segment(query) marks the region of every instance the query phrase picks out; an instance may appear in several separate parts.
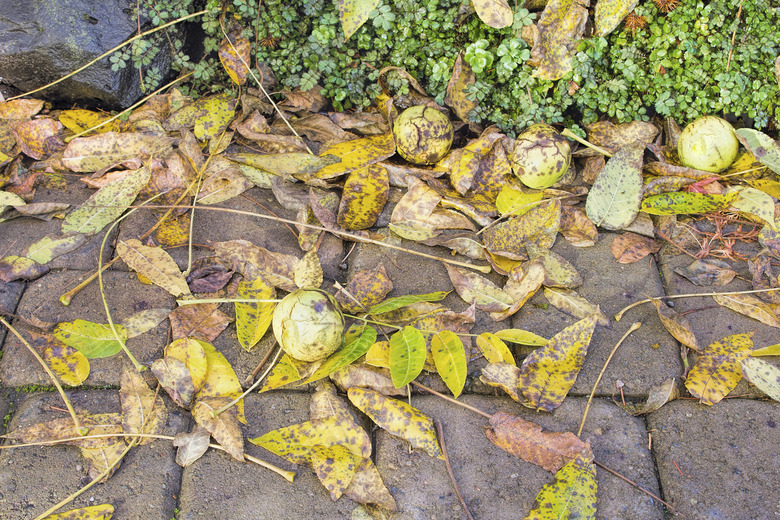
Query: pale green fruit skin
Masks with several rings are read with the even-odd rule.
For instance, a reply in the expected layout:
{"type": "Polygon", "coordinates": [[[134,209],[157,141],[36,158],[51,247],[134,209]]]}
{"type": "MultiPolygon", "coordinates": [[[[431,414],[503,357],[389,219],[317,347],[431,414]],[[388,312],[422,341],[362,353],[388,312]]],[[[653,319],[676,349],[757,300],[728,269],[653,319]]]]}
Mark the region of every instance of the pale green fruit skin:
{"type": "Polygon", "coordinates": [[[681,164],[696,169],[716,173],[721,172],[730,166],[737,157],[739,144],[734,130],[730,123],[716,116],[705,116],[697,119],[687,125],[679,136],[678,145],[678,154],[681,164]]]}
{"type": "Polygon", "coordinates": [[[556,132],[551,126],[544,124],[534,124],[517,136],[513,149],[509,156],[509,161],[514,173],[525,186],[534,189],[546,189],[561,180],[568,170],[571,162],[571,148],[567,139],[556,132]]]}
{"type": "Polygon", "coordinates": [[[446,156],[452,144],[454,134],[453,127],[447,116],[438,110],[421,105],[416,105],[403,111],[396,120],[393,126],[393,133],[398,153],[407,161],[414,164],[434,164],[446,156]]]}
{"type": "Polygon", "coordinates": [[[280,301],[273,314],[272,325],[275,337],[284,352],[297,360],[309,362],[326,358],[342,345],[344,334],[344,318],[336,300],[329,294],[318,289],[298,289],[289,294],[280,301]]]}

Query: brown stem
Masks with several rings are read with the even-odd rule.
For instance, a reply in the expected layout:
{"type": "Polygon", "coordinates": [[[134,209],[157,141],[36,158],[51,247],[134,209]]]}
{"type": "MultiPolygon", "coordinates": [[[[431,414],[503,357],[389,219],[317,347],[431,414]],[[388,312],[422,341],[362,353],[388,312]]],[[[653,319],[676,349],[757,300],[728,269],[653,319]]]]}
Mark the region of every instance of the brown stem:
{"type": "Polygon", "coordinates": [[[442,425],[440,419],[435,419],[435,425],[439,441],[447,470],[454,488],[461,504],[466,514],[470,520],[474,520],[474,518],[470,512],[460,491],[451,466],[445,444],[442,425]]]}
{"type": "Polygon", "coordinates": [[[460,406],[489,419],[493,416],[479,409],[466,404],[446,395],[436,391],[416,381],[412,381],[411,383],[419,388],[436,396],[460,406]]]}
{"type": "Polygon", "coordinates": [[[640,486],[638,484],[619,473],[606,466],[601,463],[594,460],[594,464],[603,469],[614,475],[635,487],[635,488],[648,495],[662,504],[677,515],[679,515],[684,518],[686,518],[684,515],[669,504],[654,494],[640,486]]]}

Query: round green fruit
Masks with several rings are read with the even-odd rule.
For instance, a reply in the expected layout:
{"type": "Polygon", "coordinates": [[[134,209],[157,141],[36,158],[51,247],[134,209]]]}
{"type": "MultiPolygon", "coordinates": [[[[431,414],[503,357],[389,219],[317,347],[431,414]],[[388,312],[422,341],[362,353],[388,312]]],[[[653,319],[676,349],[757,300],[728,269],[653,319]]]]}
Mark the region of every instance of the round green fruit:
{"type": "Polygon", "coordinates": [[[718,117],[712,116],[705,116],[697,119],[687,125],[679,136],[678,145],[678,155],[681,163],[691,168],[716,173],[723,171],[731,165],[737,157],[739,144],[734,130],[730,123],[718,117]]]}
{"type": "Polygon", "coordinates": [[[332,296],[319,289],[306,288],[297,290],[289,294],[280,301],[273,314],[272,325],[275,337],[284,352],[297,360],[309,362],[326,358],[341,346],[344,338],[344,318],[338,304],[332,296]]]}
{"type": "Polygon", "coordinates": [[[453,127],[447,116],[438,110],[422,105],[416,105],[403,111],[395,121],[393,128],[393,133],[398,153],[407,161],[416,164],[432,164],[438,162],[449,152],[453,139],[453,127]]]}
{"type": "Polygon", "coordinates": [[[513,149],[509,156],[510,164],[514,173],[525,186],[534,189],[545,189],[557,183],[568,171],[571,160],[571,150],[568,140],[556,132],[551,126],[544,124],[534,124],[517,136],[513,149]]]}

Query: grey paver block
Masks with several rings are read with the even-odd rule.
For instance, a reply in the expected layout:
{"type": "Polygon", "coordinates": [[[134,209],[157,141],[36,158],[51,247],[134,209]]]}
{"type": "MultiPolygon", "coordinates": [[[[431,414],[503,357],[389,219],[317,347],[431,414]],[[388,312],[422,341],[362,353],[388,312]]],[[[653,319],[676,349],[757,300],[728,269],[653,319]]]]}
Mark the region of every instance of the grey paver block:
{"type": "MultiPolygon", "coordinates": [[[[17,314],[23,318],[34,317],[45,322],[56,323],[81,319],[105,324],[107,321],[97,282],[93,282],[73,298],[69,307],[59,304],[59,296],[79,283],[86,273],[74,271],[62,271],[48,274],[30,283],[17,309],[17,314]]],[[[174,305],[173,297],[159,287],[142,284],[133,273],[107,271],[103,276],[105,292],[115,324],[141,310],[163,307],[172,309],[174,305]]],[[[3,357],[0,361],[0,380],[6,386],[19,386],[31,384],[50,384],[48,377],[27,349],[17,338],[9,336],[4,346],[3,357]]],[[[164,320],[158,327],[127,341],[127,345],[141,364],[151,364],[156,358],[161,357],[167,339],[168,321],[164,320]]],[[[118,385],[124,353],[119,353],[112,357],[90,360],[91,372],[86,385],[118,385]]],[[[19,320],[15,320],[16,327],[23,328],[19,320]]]]}
{"type": "MultiPolygon", "coordinates": [[[[0,250],[9,255],[18,255],[29,246],[47,235],[61,235],[62,220],[55,218],[45,221],[30,217],[21,217],[0,224],[0,250]]],[[[96,269],[98,264],[98,255],[103,238],[108,227],[90,238],[76,250],[58,257],[47,264],[52,269],[63,269],[85,270],[96,269]]],[[[82,182],[75,178],[68,177],[64,185],[64,189],[43,187],[37,188],[32,202],[54,202],[71,204],[73,208],[80,204],[90,197],[96,190],[88,187],[82,182]]],[[[109,260],[113,250],[110,239],[105,246],[103,261],[109,260]]]]}
{"type": "MultiPolygon", "coordinates": [[[[0,282],[0,314],[2,314],[6,317],[15,313],[17,306],[25,287],[24,282],[18,281],[13,282],[0,282]]],[[[4,339],[8,331],[5,326],[0,326],[0,347],[2,347],[4,339]]]]}
{"type": "MultiPolygon", "coordinates": [[[[488,420],[431,396],[413,398],[413,405],[442,422],[446,444],[454,474],[473,517],[488,519],[521,518],[530,510],[543,485],[553,480],[553,475],[539,467],[512,456],[491,443],[484,434],[488,420]]],[[[424,520],[465,518],[443,462],[415,449],[410,455],[407,442],[396,439],[382,430],[377,435],[377,466],[401,510],[393,518],[399,520],[424,520]]],[[[658,495],[658,488],[643,419],[630,417],[609,402],[596,399],[592,404],[582,437],[591,441],[596,460],[619,472],[658,495]]],[[[597,467],[598,492],[597,499],[597,518],[620,519],[663,519],[659,504],[645,494],[597,467]]],[[[502,410],[538,423],[548,431],[577,431],[586,402],[584,398],[569,398],[552,414],[534,414],[508,399],[479,396],[463,396],[462,401],[490,413],[502,410]]]]}
{"type": "MultiPolygon", "coordinates": [[[[597,326],[592,338],[584,365],[571,391],[572,394],[589,395],[595,382],[613,347],[634,322],[640,321],[643,325],[625,340],[612,359],[598,387],[598,394],[608,396],[616,392],[616,381],[623,381],[625,395],[646,395],[650,388],[682,373],[678,344],[662,325],[654,308],[648,304],[633,309],[625,314],[620,322],[615,322],[614,315],[628,305],[649,296],[664,295],[657,269],[651,257],[629,264],[616,263],[610,251],[611,242],[616,235],[602,232],[599,241],[594,247],[575,248],[559,237],[552,250],[568,260],[582,276],[583,284],[575,291],[593,304],[597,304],[610,320],[611,328],[597,326]]],[[[515,316],[512,323],[514,327],[528,330],[549,338],[579,320],[549,305],[541,290],[515,316]]]]}
{"type": "MultiPolygon", "coordinates": [[[[87,464],[81,457],[77,446],[59,446],[29,447],[3,450],[0,454],[0,515],[4,520],[30,520],[88,483],[87,464]]],[[[114,518],[138,520],[170,520],[173,515],[179,488],[181,469],[175,463],[175,450],[169,441],[158,440],[148,445],[132,448],[115,474],[105,483],[96,485],[70,503],[64,510],[109,502],[116,508],[114,518]]],[[[69,416],[62,411],[63,403],[57,392],[28,396],[14,416],[11,429],[69,416]]],[[[68,393],[75,407],[93,413],[118,412],[120,408],[118,391],[79,391],[68,393]]],[[[186,429],[187,417],[174,410],[168,417],[165,434],[170,435],[186,429]]]]}
{"type": "MultiPolygon", "coordinates": [[[[246,450],[249,454],[263,459],[285,469],[296,471],[295,482],[290,483],[271,471],[249,463],[241,464],[222,453],[211,450],[193,464],[185,469],[183,475],[178,520],[226,518],[233,520],[296,520],[310,518],[327,520],[348,519],[356,505],[344,496],[334,503],[325,488],[321,484],[309,466],[295,466],[259,447],[247,442],[246,450]]],[[[245,408],[248,424],[244,431],[247,438],[252,438],[281,427],[309,420],[309,396],[303,393],[283,392],[272,392],[261,394],[252,394],[246,398],[245,408]]]]}
{"type": "Polygon", "coordinates": [[[690,401],[677,401],[670,403],[648,416],[648,428],[653,434],[653,449],[666,500],[688,518],[699,520],[718,520],[771,519],[780,518],[780,499],[777,493],[777,484],[780,480],[780,403],[742,399],[729,399],[709,407],[690,401]]]}

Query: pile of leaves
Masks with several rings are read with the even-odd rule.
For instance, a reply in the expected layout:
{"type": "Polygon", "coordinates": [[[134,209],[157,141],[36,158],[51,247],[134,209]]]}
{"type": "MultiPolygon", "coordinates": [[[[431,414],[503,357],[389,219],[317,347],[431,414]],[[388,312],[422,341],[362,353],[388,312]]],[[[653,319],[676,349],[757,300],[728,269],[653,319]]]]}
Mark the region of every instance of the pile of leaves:
{"type": "MultiPolygon", "coordinates": [[[[507,156],[513,141],[493,126],[483,130],[456,123],[458,147],[433,167],[410,166],[395,158],[395,142],[389,128],[398,111],[391,97],[379,97],[377,109],[357,114],[321,112],[327,102],[315,93],[288,92],[277,110],[245,82],[249,42],[234,34],[222,41],[219,54],[228,73],[242,89],[237,96],[224,94],[194,99],[175,91],[154,96],[123,121],[85,110],[46,112],[40,100],[12,100],[0,104],[0,223],[21,217],[62,218],[61,230],[0,259],[0,281],[32,280],[45,274],[52,259],[75,250],[96,234],[109,232],[130,211],[145,211],[144,202],[162,212],[154,230],[116,244],[116,259],[177,298],[178,308],[148,310],[116,323],[107,309],[106,324],[79,320],[29,328],[33,321],[20,317],[27,331],[13,329],[58,381],[77,387],[88,380],[90,360],[123,354],[136,366],[125,371],[121,381],[122,413],[89,416],[72,411],[72,417],[11,432],[8,438],[24,442],[68,442],[80,447],[96,479],[107,478],[132,446],[158,436],[166,408],[138,374],[144,368],[125,344],[169,319],[172,340],[149,368],[177,406],[190,410],[198,428],[175,437],[180,465],[192,464],[209,446],[210,436],[237,461],[247,461],[240,424],[253,419],[244,415],[241,380],[213,343],[231,321],[218,307],[226,300],[234,304],[240,346],[251,352],[268,332],[278,292],[324,284],[317,248],[322,234],[413,252],[395,244],[397,237],[457,252],[463,261],[442,254],[452,285],[467,307],[459,312],[440,304],[447,292],[388,297],[394,286],[382,265],[355,273],[334,295],[351,321],[341,348],[325,360],[305,364],[284,354],[270,369],[259,391],[317,382],[309,421],[272,430],[250,441],[296,464],[309,464],[335,500],[344,494],[377,515],[397,507],[372,461],[370,437],[355,418],[358,409],[380,427],[436,458],[444,456],[431,418],[400,399],[423,371],[438,374],[456,399],[464,389],[470,361],[485,357],[481,378],[532,410],[551,412],[562,404],[582,367],[594,329],[613,321],[575,291],[583,281],[575,266],[551,249],[559,234],[575,247],[590,247],[599,240],[599,228],[621,232],[612,249],[617,262],[634,262],[658,250],[662,239],[697,258],[684,274],[697,283],[728,284],[728,272],[710,256],[739,257],[738,239],[758,241],[764,249],[748,258],[757,294],[722,293],[714,301],[773,327],[780,327],[773,260],[780,258],[780,229],[774,211],[780,191],[780,145],[767,135],[747,128],[736,131],[745,149],[728,171],[718,175],[681,166],[676,161],[676,124],[667,120],[664,133],[650,122],[590,124],[587,145],[577,151],[568,176],[554,188],[534,191],[524,188],[514,177],[507,156]],[[242,240],[211,243],[211,256],[182,270],[165,249],[188,240],[190,210],[207,211],[253,187],[269,188],[282,206],[295,210],[301,256],[279,253],[242,240]],[[478,310],[499,323],[520,311],[529,298],[541,290],[550,304],[579,319],[547,340],[530,331],[510,328],[474,336],[470,332],[478,310]],[[36,185],[61,172],[74,172],[97,191],[79,207],[33,201],[36,185]],[[388,233],[374,227],[388,200],[391,186],[407,190],[392,210],[388,233]],[[536,347],[519,365],[507,343],[536,347]],[[505,277],[502,287],[478,273],[492,271],[505,277]],[[699,225],[704,221],[721,225],[717,237],[699,225]]],[[[488,414],[487,437],[500,448],[557,474],[541,491],[527,518],[595,516],[596,467],[589,446],[572,432],[550,432],[509,413],[488,414]]],[[[755,350],[749,334],[733,335],[702,348],[684,317],[653,297],[661,321],[683,346],[699,354],[684,383],[688,391],[706,404],[718,403],[744,375],[757,387],[780,401],[780,370],[757,357],[780,354],[777,344],[755,350]]],[[[650,392],[648,403],[628,409],[634,413],[649,413],[677,395],[673,380],[650,392]]],[[[451,81],[446,98],[455,113],[468,101],[463,82],[451,81]]],[[[409,76],[418,103],[438,106],[409,76]]],[[[284,477],[289,472],[264,464],[284,477]]]]}

